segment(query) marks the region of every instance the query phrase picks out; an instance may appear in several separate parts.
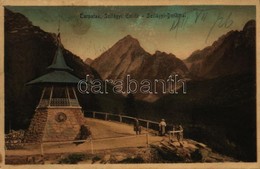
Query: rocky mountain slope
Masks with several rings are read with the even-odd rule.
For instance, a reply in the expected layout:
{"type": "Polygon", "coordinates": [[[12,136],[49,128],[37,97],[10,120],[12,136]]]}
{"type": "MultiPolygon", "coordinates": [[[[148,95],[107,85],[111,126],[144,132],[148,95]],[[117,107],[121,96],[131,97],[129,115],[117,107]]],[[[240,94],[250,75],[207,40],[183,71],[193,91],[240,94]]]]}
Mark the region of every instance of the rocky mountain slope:
{"type": "MultiPolygon", "coordinates": [[[[111,80],[120,79],[125,80],[128,74],[132,78],[140,82],[141,80],[146,79],[152,80],[157,79],[161,79],[166,80],[171,75],[177,74],[180,78],[186,77],[188,70],[184,63],[173,54],[168,54],[164,52],[157,51],[152,55],[145,51],[140,45],[139,41],[131,36],[128,35],[120,40],[109,49],[91,63],[91,66],[97,70],[103,79],[113,79],[111,80]]],[[[139,93],[138,98],[142,98],[147,97],[147,94],[143,95],[139,93]]],[[[158,85],[158,92],[161,87],[162,86],[158,85]]]]}
{"type": "Polygon", "coordinates": [[[185,61],[192,75],[203,78],[212,78],[234,74],[241,74],[255,71],[256,60],[255,56],[256,52],[255,49],[256,45],[255,40],[256,27],[256,23],[254,20],[250,20],[244,26],[243,30],[239,31],[231,31],[226,34],[222,36],[211,45],[201,50],[194,51],[185,61]]]}
{"type": "Polygon", "coordinates": [[[100,74],[103,79],[124,79],[128,73],[134,78],[138,79],[142,79],[166,78],[174,72],[184,76],[187,71],[187,69],[185,65],[182,61],[172,54],[168,54],[163,52],[157,51],[152,55],[145,51],[140,45],[139,41],[128,34],[127,36],[121,39],[109,49],[91,63],[91,66],[97,70],[100,74]]]}

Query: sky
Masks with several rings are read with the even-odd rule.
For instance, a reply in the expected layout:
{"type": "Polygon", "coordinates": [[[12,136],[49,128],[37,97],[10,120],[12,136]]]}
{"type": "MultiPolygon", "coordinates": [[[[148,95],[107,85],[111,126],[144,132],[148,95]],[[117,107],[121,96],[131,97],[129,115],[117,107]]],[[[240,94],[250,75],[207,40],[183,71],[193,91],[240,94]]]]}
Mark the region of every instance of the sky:
{"type": "Polygon", "coordinates": [[[185,59],[194,51],[210,45],[222,35],[232,30],[242,30],[246,22],[256,17],[256,11],[255,6],[89,6],[85,7],[81,6],[58,6],[54,7],[46,6],[9,6],[7,8],[15,12],[23,13],[32,23],[47,32],[57,33],[60,24],[61,39],[65,48],[69,50],[73,53],[79,56],[84,60],[88,58],[94,59],[99,56],[105,51],[111,47],[119,40],[128,35],[130,35],[139,40],[141,46],[148,52],[152,54],[157,50],[172,54],[181,59],[185,59]]]}

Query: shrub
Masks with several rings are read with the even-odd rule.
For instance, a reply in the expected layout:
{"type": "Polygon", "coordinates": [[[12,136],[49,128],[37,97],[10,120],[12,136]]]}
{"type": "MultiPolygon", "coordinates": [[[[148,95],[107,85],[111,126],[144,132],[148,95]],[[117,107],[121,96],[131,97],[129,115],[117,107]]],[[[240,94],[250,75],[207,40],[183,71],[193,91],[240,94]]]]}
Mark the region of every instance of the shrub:
{"type": "Polygon", "coordinates": [[[79,162],[84,160],[85,158],[85,154],[71,154],[67,156],[68,157],[62,158],[59,162],[59,164],[77,164],[79,162]]]}

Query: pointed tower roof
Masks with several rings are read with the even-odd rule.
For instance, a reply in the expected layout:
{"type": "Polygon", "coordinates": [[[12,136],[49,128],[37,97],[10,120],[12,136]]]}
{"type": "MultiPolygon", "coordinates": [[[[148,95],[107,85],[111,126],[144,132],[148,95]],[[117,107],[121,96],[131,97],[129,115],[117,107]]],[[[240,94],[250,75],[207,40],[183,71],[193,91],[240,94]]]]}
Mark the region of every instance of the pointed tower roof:
{"type": "Polygon", "coordinates": [[[53,71],[49,73],[39,77],[27,83],[27,85],[42,84],[77,84],[80,80],[80,79],[73,75],[67,72],[63,71],[53,71]]]}
{"type": "Polygon", "coordinates": [[[80,79],[70,73],[70,71],[73,71],[73,69],[68,66],[67,65],[64,58],[63,53],[61,46],[60,34],[59,33],[57,37],[58,45],[57,50],[52,63],[51,65],[46,68],[50,70],[50,72],[35,79],[27,83],[27,85],[42,84],[77,84],[80,79]]]}
{"type": "Polygon", "coordinates": [[[58,44],[58,48],[56,52],[55,56],[51,65],[47,67],[48,69],[61,70],[68,70],[72,71],[73,69],[68,66],[67,65],[64,59],[63,52],[61,46],[60,33],[58,33],[57,38],[58,44]]]}

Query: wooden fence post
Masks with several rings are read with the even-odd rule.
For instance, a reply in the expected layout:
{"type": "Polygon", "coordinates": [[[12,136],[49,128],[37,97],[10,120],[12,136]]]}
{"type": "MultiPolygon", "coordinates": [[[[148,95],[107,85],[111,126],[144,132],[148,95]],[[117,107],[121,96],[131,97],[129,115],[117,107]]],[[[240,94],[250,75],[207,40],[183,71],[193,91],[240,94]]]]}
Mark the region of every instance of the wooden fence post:
{"type": "Polygon", "coordinates": [[[149,135],[150,134],[146,133],[146,140],[147,148],[149,145],[149,135]]]}
{"type": "Polygon", "coordinates": [[[91,143],[91,153],[94,154],[93,146],[93,142],[91,138],[90,145],[91,143]]]}
{"type": "Polygon", "coordinates": [[[95,112],[93,112],[93,118],[95,118],[95,112]]]}
{"type": "Polygon", "coordinates": [[[106,112],[105,117],[106,122],[108,118],[108,114],[106,112]]]}
{"type": "Polygon", "coordinates": [[[41,151],[41,155],[44,156],[43,143],[40,144],[41,151]]]}
{"type": "Polygon", "coordinates": [[[119,114],[120,122],[122,122],[122,116],[120,115],[119,114]]]}
{"type": "Polygon", "coordinates": [[[147,121],[147,132],[149,128],[149,121],[147,121]]]}

